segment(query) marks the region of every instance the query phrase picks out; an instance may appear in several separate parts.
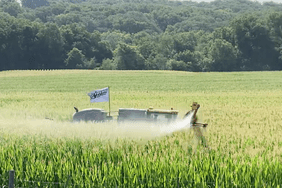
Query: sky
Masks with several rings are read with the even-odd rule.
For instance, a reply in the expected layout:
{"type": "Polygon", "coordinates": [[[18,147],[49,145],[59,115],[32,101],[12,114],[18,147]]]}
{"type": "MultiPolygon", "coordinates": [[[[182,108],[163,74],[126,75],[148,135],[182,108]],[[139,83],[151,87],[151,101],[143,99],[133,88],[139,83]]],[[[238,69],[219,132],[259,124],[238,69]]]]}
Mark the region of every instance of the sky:
{"type": "MultiPolygon", "coordinates": [[[[272,1],[273,2],[278,3],[282,3],[282,0],[251,0],[253,1],[257,1],[261,3],[266,2],[272,1]]],[[[214,0],[193,0],[191,1],[202,2],[210,2],[214,0]]],[[[20,2],[20,0],[16,0],[19,2],[20,2]]]]}
{"type": "MultiPolygon", "coordinates": [[[[273,2],[278,3],[282,3],[282,0],[253,0],[251,1],[256,1],[261,3],[266,2],[272,1],[273,2]]],[[[193,0],[191,1],[202,2],[210,2],[214,0],[193,0]]]]}

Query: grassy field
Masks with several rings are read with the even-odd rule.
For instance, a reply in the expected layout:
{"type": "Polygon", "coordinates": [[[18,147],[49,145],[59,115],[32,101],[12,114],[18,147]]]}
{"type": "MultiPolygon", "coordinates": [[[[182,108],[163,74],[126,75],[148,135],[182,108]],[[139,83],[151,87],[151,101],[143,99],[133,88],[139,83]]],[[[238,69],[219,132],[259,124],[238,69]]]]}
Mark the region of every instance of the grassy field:
{"type": "Polygon", "coordinates": [[[14,168],[16,177],[16,187],[175,187],[282,187],[282,72],[243,72],[221,73],[197,73],[166,71],[113,71],[59,70],[57,71],[5,71],[0,73],[0,186],[8,185],[8,171],[14,168]],[[180,111],[180,118],[190,109],[191,103],[195,101],[201,104],[200,113],[200,119],[209,124],[208,129],[205,134],[211,150],[207,150],[199,146],[191,130],[162,136],[158,133],[158,129],[151,129],[145,125],[127,125],[119,128],[115,122],[105,124],[71,123],[71,119],[74,112],[73,105],[80,109],[89,108],[102,108],[108,111],[108,103],[90,103],[87,91],[110,86],[111,102],[111,114],[116,115],[117,108],[140,108],[145,109],[151,106],[155,108],[166,109],[174,108],[180,111]]]}

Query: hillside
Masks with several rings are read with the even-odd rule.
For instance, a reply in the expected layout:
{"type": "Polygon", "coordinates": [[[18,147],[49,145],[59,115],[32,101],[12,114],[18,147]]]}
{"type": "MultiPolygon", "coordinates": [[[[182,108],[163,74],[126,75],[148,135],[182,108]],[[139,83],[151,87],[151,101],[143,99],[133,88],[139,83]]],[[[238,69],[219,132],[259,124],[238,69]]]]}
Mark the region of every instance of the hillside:
{"type": "Polygon", "coordinates": [[[246,0],[217,0],[210,3],[199,3],[188,1],[174,1],[148,0],[144,1],[132,0],[123,1],[119,0],[109,0],[103,1],[95,0],[75,1],[61,0],[57,1],[49,0],[32,1],[24,0],[22,7],[13,0],[1,0],[0,5],[1,30],[0,34],[0,70],[27,69],[98,69],[103,70],[107,69],[130,70],[178,70],[198,72],[215,71],[237,71],[282,70],[281,54],[282,36],[280,28],[282,21],[282,5],[271,2],[262,4],[246,0]]]}

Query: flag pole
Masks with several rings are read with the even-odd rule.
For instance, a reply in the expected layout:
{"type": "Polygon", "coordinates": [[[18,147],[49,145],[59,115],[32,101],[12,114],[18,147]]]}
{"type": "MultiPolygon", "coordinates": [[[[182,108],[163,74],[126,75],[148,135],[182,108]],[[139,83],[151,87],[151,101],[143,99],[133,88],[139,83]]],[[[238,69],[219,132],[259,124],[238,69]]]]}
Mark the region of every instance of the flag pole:
{"type": "Polygon", "coordinates": [[[108,90],[109,94],[109,117],[110,115],[110,87],[108,85],[109,92],[108,90]]]}

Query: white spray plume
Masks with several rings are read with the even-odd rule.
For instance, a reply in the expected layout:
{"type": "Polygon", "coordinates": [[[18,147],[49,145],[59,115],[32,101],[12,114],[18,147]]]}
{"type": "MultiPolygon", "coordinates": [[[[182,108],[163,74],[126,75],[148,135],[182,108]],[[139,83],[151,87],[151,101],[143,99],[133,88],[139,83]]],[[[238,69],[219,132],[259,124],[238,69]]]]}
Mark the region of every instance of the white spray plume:
{"type": "Polygon", "coordinates": [[[193,111],[191,112],[182,120],[177,121],[172,123],[167,126],[162,127],[161,132],[165,134],[169,134],[174,132],[190,129],[192,127],[191,123],[193,115],[194,115],[194,112],[193,111]]]}
{"type": "Polygon", "coordinates": [[[85,139],[101,139],[105,140],[109,139],[113,140],[119,138],[139,139],[143,139],[148,140],[168,135],[174,132],[186,130],[191,127],[191,120],[193,116],[193,113],[189,113],[188,116],[181,120],[176,121],[169,124],[159,122],[155,123],[141,122],[137,121],[133,122],[127,122],[118,124],[116,121],[111,122],[99,123],[88,123],[84,122],[78,123],[64,122],[60,122],[49,120],[44,119],[20,118],[0,118],[0,133],[4,133],[20,135],[40,135],[54,138],[73,137],[85,139]]]}

